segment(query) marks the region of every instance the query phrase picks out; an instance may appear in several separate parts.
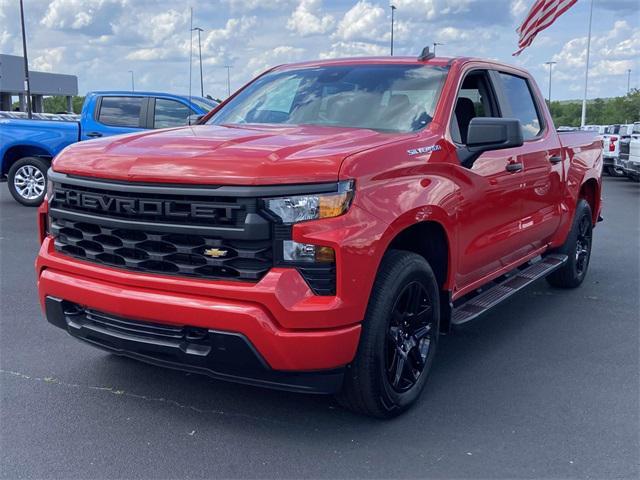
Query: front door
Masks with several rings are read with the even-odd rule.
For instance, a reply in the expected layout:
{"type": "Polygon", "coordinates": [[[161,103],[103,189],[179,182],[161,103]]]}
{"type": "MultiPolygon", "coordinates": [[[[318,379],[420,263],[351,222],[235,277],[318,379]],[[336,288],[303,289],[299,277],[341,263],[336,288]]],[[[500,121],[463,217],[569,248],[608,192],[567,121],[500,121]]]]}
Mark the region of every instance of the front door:
{"type": "MultiPolygon", "coordinates": [[[[457,291],[484,282],[485,278],[526,254],[526,244],[521,235],[524,174],[518,157],[519,149],[506,149],[483,153],[470,168],[459,166],[459,172],[464,178],[465,187],[461,189],[457,210],[459,227],[457,236],[459,254],[456,283],[457,291]]],[[[475,117],[502,117],[490,74],[482,70],[476,70],[466,74],[458,96],[451,124],[451,137],[458,146],[465,146],[469,122],[475,117]]]]}

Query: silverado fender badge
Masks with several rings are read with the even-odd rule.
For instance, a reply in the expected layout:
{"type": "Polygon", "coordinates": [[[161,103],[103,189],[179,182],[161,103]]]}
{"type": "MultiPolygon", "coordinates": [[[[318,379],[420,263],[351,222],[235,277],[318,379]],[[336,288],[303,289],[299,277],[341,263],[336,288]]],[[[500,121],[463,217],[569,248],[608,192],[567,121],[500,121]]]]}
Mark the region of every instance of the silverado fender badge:
{"type": "Polygon", "coordinates": [[[204,249],[203,255],[214,258],[218,258],[223,257],[227,255],[228,251],[216,248],[212,248],[208,249],[204,249]]]}
{"type": "Polygon", "coordinates": [[[413,155],[429,153],[436,151],[440,151],[442,146],[438,145],[432,145],[430,146],[420,147],[413,149],[406,150],[409,155],[413,155]]]}

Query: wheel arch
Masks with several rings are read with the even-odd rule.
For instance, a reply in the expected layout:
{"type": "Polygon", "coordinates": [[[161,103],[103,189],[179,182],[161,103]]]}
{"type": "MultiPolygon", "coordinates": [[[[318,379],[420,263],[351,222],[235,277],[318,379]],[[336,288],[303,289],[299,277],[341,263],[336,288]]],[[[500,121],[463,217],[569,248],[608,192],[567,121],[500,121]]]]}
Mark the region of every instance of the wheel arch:
{"type": "Polygon", "coordinates": [[[600,198],[599,185],[595,178],[590,178],[582,184],[579,192],[578,199],[585,199],[591,208],[593,225],[597,222],[600,209],[600,198]]]}
{"type": "Polygon", "coordinates": [[[53,157],[49,151],[42,147],[34,145],[15,145],[8,148],[3,155],[1,167],[2,171],[0,173],[2,175],[6,175],[13,164],[14,163],[19,160],[26,157],[37,157],[50,162],[53,157]]]}
{"type": "Polygon", "coordinates": [[[450,327],[451,297],[449,287],[452,268],[452,254],[451,241],[446,229],[442,223],[434,220],[424,220],[405,227],[397,232],[387,247],[386,251],[393,250],[403,250],[413,252],[425,258],[431,267],[437,280],[440,293],[440,331],[444,333],[448,332],[450,327]]]}

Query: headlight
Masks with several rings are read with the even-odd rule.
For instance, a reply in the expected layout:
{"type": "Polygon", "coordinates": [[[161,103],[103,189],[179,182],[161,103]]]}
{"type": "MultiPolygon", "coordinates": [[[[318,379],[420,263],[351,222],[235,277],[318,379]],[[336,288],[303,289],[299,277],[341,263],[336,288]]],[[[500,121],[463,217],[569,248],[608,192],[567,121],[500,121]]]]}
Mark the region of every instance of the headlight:
{"type": "Polygon", "coordinates": [[[286,224],[291,224],[311,220],[335,217],[344,214],[349,208],[354,194],[353,181],[345,181],[339,183],[337,192],[326,193],[274,198],[266,200],[267,209],[277,216],[286,224]]]}
{"type": "Polygon", "coordinates": [[[47,179],[47,186],[46,193],[46,197],[49,201],[52,199],[53,195],[54,187],[54,182],[49,179],[47,179]]]}

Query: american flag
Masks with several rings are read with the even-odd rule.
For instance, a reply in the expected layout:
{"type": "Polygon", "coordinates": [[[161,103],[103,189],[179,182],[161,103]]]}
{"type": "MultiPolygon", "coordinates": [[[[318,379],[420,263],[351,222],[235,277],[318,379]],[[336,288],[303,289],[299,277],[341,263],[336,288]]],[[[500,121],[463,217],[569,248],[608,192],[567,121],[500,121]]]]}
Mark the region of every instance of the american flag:
{"type": "Polygon", "coordinates": [[[548,27],[561,15],[565,12],[577,2],[577,0],[536,0],[520,27],[516,30],[519,35],[519,39],[518,44],[519,50],[512,55],[517,56],[527,47],[530,46],[538,33],[548,27]]]}

